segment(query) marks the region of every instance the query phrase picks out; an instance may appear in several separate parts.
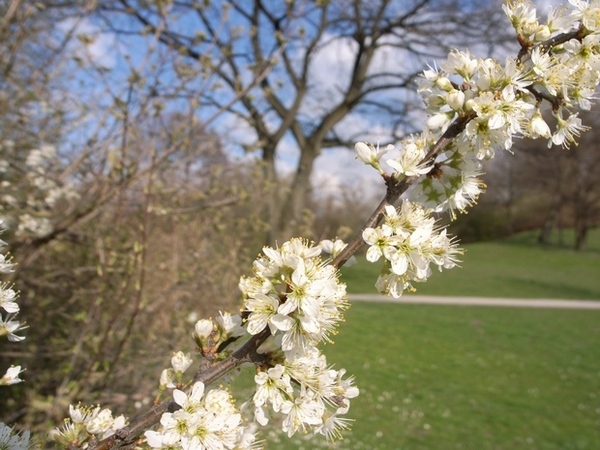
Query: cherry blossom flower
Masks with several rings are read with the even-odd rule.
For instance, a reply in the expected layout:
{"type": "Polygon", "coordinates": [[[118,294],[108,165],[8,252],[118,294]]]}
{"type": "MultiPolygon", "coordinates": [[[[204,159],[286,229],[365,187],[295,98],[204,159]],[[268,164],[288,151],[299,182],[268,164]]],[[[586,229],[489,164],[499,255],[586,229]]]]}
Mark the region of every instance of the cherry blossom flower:
{"type": "Polygon", "coordinates": [[[20,365],[18,366],[12,366],[12,365],[0,379],[0,385],[10,385],[19,383],[23,381],[23,380],[19,378],[19,374],[23,372],[20,365]]]}
{"type": "Polygon", "coordinates": [[[8,313],[14,314],[20,311],[19,305],[15,301],[18,296],[16,292],[12,289],[10,284],[6,283],[0,283],[0,308],[2,308],[8,313]]]}
{"type": "Polygon", "coordinates": [[[185,353],[180,351],[174,353],[171,359],[171,364],[175,372],[180,374],[186,371],[190,367],[193,362],[189,353],[185,353]]]}
{"type": "Polygon", "coordinates": [[[450,268],[456,265],[456,257],[459,252],[453,239],[447,236],[446,231],[435,226],[435,220],[429,217],[428,212],[416,204],[405,199],[400,210],[387,206],[383,223],[380,227],[364,229],[363,235],[366,243],[370,245],[367,255],[373,248],[376,255],[383,255],[386,261],[376,286],[382,292],[397,297],[401,296],[402,291],[412,286],[411,281],[425,281],[431,273],[430,264],[436,265],[440,268],[450,268]],[[380,240],[365,239],[380,235],[385,237],[387,250],[382,252],[380,240]]]}
{"type": "Polygon", "coordinates": [[[394,175],[397,180],[401,180],[405,177],[418,176],[428,173],[432,167],[431,162],[423,162],[426,155],[426,148],[427,144],[426,137],[416,137],[412,136],[402,143],[400,150],[400,157],[395,159],[389,159],[386,161],[389,166],[394,169],[394,175]]]}
{"type": "Polygon", "coordinates": [[[572,143],[576,143],[576,138],[580,136],[581,132],[590,128],[583,125],[582,122],[577,113],[570,115],[567,119],[563,119],[561,113],[556,114],[557,122],[557,128],[551,139],[551,143],[562,146],[565,148],[569,148],[572,143]]]}
{"type": "Polygon", "coordinates": [[[378,143],[376,147],[370,145],[363,142],[359,142],[355,144],[355,151],[358,159],[364,162],[364,163],[373,167],[380,172],[384,171],[381,169],[380,160],[384,154],[393,149],[393,146],[389,145],[384,150],[380,150],[378,143]]]}
{"type": "Polygon", "coordinates": [[[253,429],[244,425],[230,393],[222,389],[206,390],[203,382],[196,382],[192,387],[189,394],[177,389],[173,390],[173,397],[175,401],[181,408],[174,412],[167,412],[162,415],[160,421],[161,427],[157,430],[149,430],[144,433],[148,445],[153,448],[214,449],[250,449],[254,447],[255,437],[253,429]]]}
{"type": "Polygon", "coordinates": [[[112,411],[106,408],[97,407],[88,407],[81,405],[73,406],[69,406],[70,415],[61,428],[53,429],[50,433],[49,437],[57,443],[66,447],[73,444],[81,444],[93,436],[99,439],[104,439],[112,435],[118,430],[126,426],[128,421],[123,415],[117,417],[113,417],[112,411]]]}
{"type": "Polygon", "coordinates": [[[0,313],[0,336],[7,336],[8,340],[12,342],[19,342],[25,339],[25,337],[14,334],[26,328],[22,323],[16,320],[12,320],[15,315],[8,314],[4,319],[0,313]]]}

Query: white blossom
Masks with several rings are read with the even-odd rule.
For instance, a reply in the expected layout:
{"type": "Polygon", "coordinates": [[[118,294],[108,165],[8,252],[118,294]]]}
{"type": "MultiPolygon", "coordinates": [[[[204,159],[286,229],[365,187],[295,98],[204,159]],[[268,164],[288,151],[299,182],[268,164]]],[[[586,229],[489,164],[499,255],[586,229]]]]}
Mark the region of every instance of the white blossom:
{"type": "Polygon", "coordinates": [[[176,386],[176,376],[175,372],[173,368],[167,368],[169,369],[164,369],[161,373],[159,385],[162,387],[167,388],[175,388],[176,386]]]}
{"type": "Polygon", "coordinates": [[[597,32],[600,27],[600,0],[594,0],[589,1],[579,0],[569,0],[569,3],[573,5],[578,10],[574,10],[572,14],[572,18],[581,22],[586,29],[592,32],[597,32]]]}
{"type": "Polygon", "coordinates": [[[459,252],[455,242],[447,236],[446,231],[435,226],[435,220],[429,217],[428,212],[423,210],[420,206],[405,199],[399,211],[389,205],[386,209],[383,224],[376,228],[364,229],[363,238],[370,247],[367,252],[367,256],[375,248],[375,255],[383,255],[386,260],[376,286],[380,291],[398,298],[404,289],[411,288],[413,281],[425,281],[431,273],[430,267],[432,263],[440,268],[450,268],[456,265],[456,256],[459,252]],[[381,250],[382,244],[386,250],[381,250]],[[372,239],[379,236],[383,238],[372,239]]]}
{"type": "Polygon", "coordinates": [[[571,144],[576,142],[576,138],[582,133],[580,132],[587,130],[589,127],[583,125],[582,122],[577,113],[571,115],[565,120],[560,113],[556,114],[557,122],[557,128],[551,139],[551,143],[562,146],[566,148],[569,148],[571,144]]]}
{"type": "Polygon", "coordinates": [[[149,430],[144,433],[149,446],[153,448],[214,449],[251,449],[255,441],[254,430],[244,425],[229,393],[221,389],[206,391],[203,383],[198,382],[193,385],[189,394],[177,389],[173,391],[173,399],[182,408],[172,413],[168,412],[163,414],[160,419],[161,427],[157,430],[149,430]]]}
{"type": "Polygon", "coordinates": [[[425,136],[411,137],[403,141],[400,147],[400,157],[393,159],[387,159],[387,164],[394,169],[394,176],[399,180],[405,177],[418,176],[428,173],[432,167],[431,162],[427,163],[424,159],[426,155],[428,141],[425,136]]]}
{"type": "Polygon", "coordinates": [[[0,273],[4,274],[14,272],[14,268],[16,264],[10,262],[13,260],[11,258],[6,256],[7,255],[0,254],[0,273]]]}
{"type": "Polygon", "coordinates": [[[195,331],[194,336],[202,342],[206,342],[212,333],[214,326],[212,320],[206,319],[201,319],[196,322],[195,327],[195,331]]]}
{"type": "Polygon", "coordinates": [[[8,313],[14,314],[20,311],[19,305],[15,301],[18,296],[8,283],[0,283],[0,308],[2,308],[8,313]]]}
{"type": "Polygon", "coordinates": [[[0,449],[15,450],[28,450],[34,447],[34,443],[30,441],[30,431],[19,432],[1,422],[0,423],[0,449]]]}
{"type": "Polygon", "coordinates": [[[189,353],[185,353],[180,351],[174,353],[171,359],[171,364],[176,373],[178,372],[181,373],[185,372],[191,365],[193,362],[189,353]]]}
{"type": "Polygon", "coordinates": [[[97,407],[88,419],[84,422],[88,433],[98,436],[100,439],[104,439],[114,434],[118,430],[122,428],[126,425],[126,420],[123,415],[113,418],[112,411],[106,408],[104,409],[97,407]]]}
{"type": "Polygon", "coordinates": [[[244,295],[245,308],[249,313],[247,320],[247,329],[250,334],[257,334],[268,326],[272,335],[282,335],[281,346],[286,353],[304,352],[320,342],[327,339],[342,319],[342,314],[347,306],[345,285],[338,280],[339,274],[335,269],[320,257],[321,250],[320,246],[313,246],[300,239],[291,239],[277,249],[265,247],[262,255],[254,263],[255,278],[240,280],[240,287],[244,295]]]}
{"type": "Polygon", "coordinates": [[[229,313],[219,311],[219,316],[216,321],[220,328],[225,338],[234,337],[238,337],[243,336],[246,332],[242,325],[242,319],[239,314],[233,315],[229,313]]]}
{"type": "Polygon", "coordinates": [[[60,429],[53,429],[50,433],[50,438],[56,442],[66,446],[76,443],[81,443],[95,435],[98,439],[104,439],[112,435],[118,430],[127,425],[127,419],[122,415],[114,418],[111,410],[106,408],[102,409],[100,406],[92,407],[88,407],[81,405],[74,406],[70,404],[69,408],[70,418],[65,420],[65,422],[60,429]]]}
{"type": "Polygon", "coordinates": [[[4,318],[0,313],[0,336],[7,336],[8,340],[12,342],[17,342],[21,341],[25,339],[25,337],[14,334],[26,328],[22,323],[16,320],[13,320],[14,315],[9,314],[4,318]]]}
{"type": "Polygon", "coordinates": [[[19,383],[23,381],[19,376],[23,371],[20,366],[11,366],[6,372],[0,379],[0,385],[10,385],[19,383]]]}
{"type": "Polygon", "coordinates": [[[384,150],[380,150],[378,143],[376,147],[369,144],[363,142],[359,142],[355,144],[355,150],[357,158],[364,162],[365,164],[370,165],[379,171],[382,172],[380,160],[384,154],[393,149],[393,146],[389,145],[384,150]]]}

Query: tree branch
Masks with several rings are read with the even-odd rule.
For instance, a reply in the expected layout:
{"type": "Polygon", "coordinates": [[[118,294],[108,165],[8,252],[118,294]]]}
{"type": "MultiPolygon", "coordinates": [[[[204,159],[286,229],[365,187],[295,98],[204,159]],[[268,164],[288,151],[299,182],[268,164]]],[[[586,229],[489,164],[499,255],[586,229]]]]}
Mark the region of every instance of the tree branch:
{"type": "MultiPolygon", "coordinates": [[[[220,378],[227,373],[245,363],[263,363],[267,358],[257,353],[258,347],[270,336],[270,332],[267,328],[260,333],[251,337],[244,345],[223,361],[213,363],[205,360],[194,377],[191,383],[185,391],[190,392],[193,383],[200,382],[208,385],[220,378]]],[[[173,412],[181,408],[173,399],[168,399],[157,405],[131,422],[127,427],[118,430],[116,434],[96,443],[90,443],[87,450],[104,450],[125,448],[134,443],[141,434],[159,422],[164,412],[173,412]]]]}

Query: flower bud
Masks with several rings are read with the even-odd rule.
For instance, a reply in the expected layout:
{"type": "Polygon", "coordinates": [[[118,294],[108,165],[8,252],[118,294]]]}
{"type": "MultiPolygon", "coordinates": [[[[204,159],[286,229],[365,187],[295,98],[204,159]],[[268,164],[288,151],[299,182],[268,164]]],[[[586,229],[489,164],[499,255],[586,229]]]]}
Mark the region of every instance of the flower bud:
{"type": "Polygon", "coordinates": [[[436,129],[441,128],[448,123],[451,119],[448,114],[444,113],[439,113],[429,118],[427,122],[427,126],[431,129],[436,129]]]}
{"type": "Polygon", "coordinates": [[[357,142],[355,145],[355,151],[358,158],[365,163],[369,164],[374,154],[374,149],[363,142],[357,142]]]}
{"type": "Polygon", "coordinates": [[[445,99],[442,95],[437,94],[433,94],[427,97],[427,104],[428,104],[430,108],[434,108],[438,109],[442,107],[446,104],[446,100],[445,99]]]}
{"type": "Polygon", "coordinates": [[[477,103],[473,100],[475,99],[468,99],[464,104],[464,111],[467,112],[472,112],[473,110],[473,108],[476,104],[477,103]]]}
{"type": "Polygon", "coordinates": [[[454,90],[449,93],[447,99],[448,104],[453,110],[457,111],[461,110],[465,101],[465,96],[464,92],[458,90],[454,90]]]}
{"type": "Polygon", "coordinates": [[[394,146],[388,145],[385,150],[381,151],[379,150],[379,146],[375,147],[367,144],[363,142],[357,142],[355,145],[355,150],[357,158],[364,162],[364,163],[373,167],[381,173],[382,171],[379,161],[384,154],[391,148],[394,146]]]}
{"type": "Polygon", "coordinates": [[[455,88],[453,86],[451,81],[446,77],[441,77],[436,80],[436,86],[440,89],[445,91],[449,91],[455,88]]]}
{"type": "Polygon", "coordinates": [[[531,120],[530,125],[532,136],[534,138],[542,137],[546,138],[550,138],[552,134],[550,128],[547,124],[538,110],[533,116],[531,120]]]}
{"type": "Polygon", "coordinates": [[[161,373],[160,379],[159,383],[161,387],[166,388],[174,388],[176,387],[175,380],[175,371],[171,368],[167,368],[169,369],[164,369],[161,373]]]}
{"type": "Polygon", "coordinates": [[[190,366],[193,362],[189,354],[185,354],[181,351],[175,352],[171,360],[171,364],[174,370],[181,373],[185,372],[190,366]]]}
{"type": "Polygon", "coordinates": [[[212,320],[202,319],[195,323],[195,335],[201,342],[206,342],[209,337],[213,331],[213,324],[212,320]]]}
{"type": "Polygon", "coordinates": [[[534,36],[534,40],[537,42],[542,42],[548,40],[552,35],[551,31],[547,25],[540,25],[536,31],[534,36]]]}

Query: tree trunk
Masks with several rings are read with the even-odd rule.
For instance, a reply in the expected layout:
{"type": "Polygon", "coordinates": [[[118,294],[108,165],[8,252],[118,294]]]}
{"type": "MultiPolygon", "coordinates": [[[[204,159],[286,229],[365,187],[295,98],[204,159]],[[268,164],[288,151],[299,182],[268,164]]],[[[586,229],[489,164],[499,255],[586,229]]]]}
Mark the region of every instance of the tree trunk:
{"type": "Polygon", "coordinates": [[[585,250],[587,238],[589,227],[583,224],[577,227],[576,232],[575,248],[577,251],[581,251],[585,250]]]}
{"type": "Polygon", "coordinates": [[[292,237],[298,226],[302,211],[306,203],[306,198],[310,188],[310,179],[315,160],[318,152],[315,146],[308,144],[305,149],[301,149],[301,157],[292,184],[281,209],[281,214],[279,215],[278,226],[273,231],[277,239],[284,241],[292,237]]]}
{"type": "Polygon", "coordinates": [[[265,184],[265,193],[267,197],[266,207],[264,213],[264,219],[268,225],[264,241],[265,245],[275,246],[278,236],[279,220],[281,208],[280,201],[280,188],[275,166],[275,149],[270,146],[263,150],[263,172],[265,184]]]}
{"type": "Polygon", "coordinates": [[[560,200],[553,202],[549,210],[544,224],[541,229],[537,239],[539,244],[546,245],[550,244],[550,240],[553,232],[556,228],[558,224],[559,220],[561,205],[560,200]]]}

